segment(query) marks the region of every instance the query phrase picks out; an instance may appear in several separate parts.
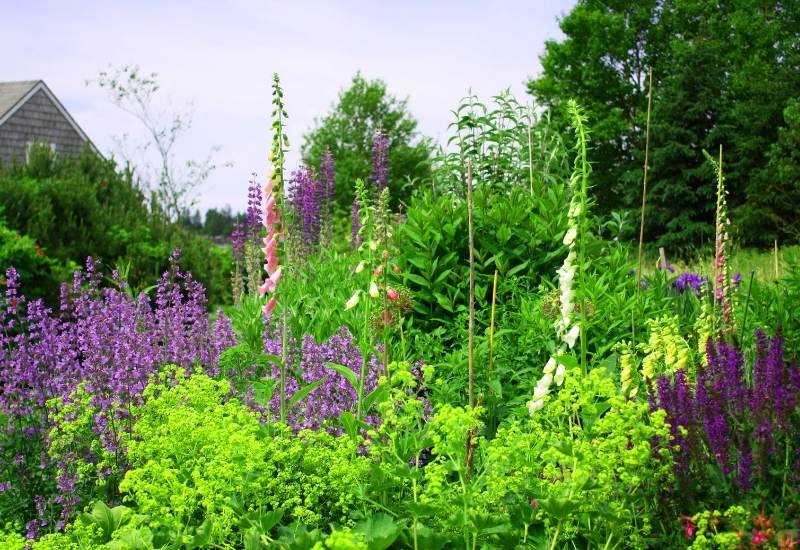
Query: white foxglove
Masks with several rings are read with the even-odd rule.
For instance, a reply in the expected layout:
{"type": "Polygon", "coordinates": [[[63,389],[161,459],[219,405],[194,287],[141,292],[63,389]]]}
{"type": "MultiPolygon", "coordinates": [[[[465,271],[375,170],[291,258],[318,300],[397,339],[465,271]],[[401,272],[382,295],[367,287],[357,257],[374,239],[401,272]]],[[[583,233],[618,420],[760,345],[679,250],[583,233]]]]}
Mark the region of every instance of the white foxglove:
{"type": "Polygon", "coordinates": [[[580,333],[580,329],[579,325],[575,324],[570,329],[564,337],[564,341],[570,349],[573,348],[580,333]]]}

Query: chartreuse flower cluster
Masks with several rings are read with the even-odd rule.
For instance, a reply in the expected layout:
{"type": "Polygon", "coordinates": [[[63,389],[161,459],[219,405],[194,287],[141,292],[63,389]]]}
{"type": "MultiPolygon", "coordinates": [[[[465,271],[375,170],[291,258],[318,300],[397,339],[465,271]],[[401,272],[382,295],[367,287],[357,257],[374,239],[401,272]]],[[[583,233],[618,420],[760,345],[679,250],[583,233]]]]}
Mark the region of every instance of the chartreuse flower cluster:
{"type": "Polygon", "coordinates": [[[678,370],[688,370],[692,365],[692,358],[691,349],[688,343],[681,333],[677,316],[663,316],[658,318],[648,320],[649,334],[648,342],[640,344],[639,348],[644,354],[642,362],[642,375],[646,381],[650,381],[659,376],[673,373],[678,370]]]}
{"type": "MultiPolygon", "coordinates": [[[[543,407],[553,381],[558,387],[563,384],[566,366],[559,358],[573,348],[581,333],[581,324],[575,317],[575,307],[573,303],[574,290],[573,285],[578,267],[582,270],[585,230],[584,224],[587,195],[588,164],[586,158],[586,144],[585,117],[575,102],[570,102],[569,106],[577,139],[576,147],[578,152],[575,159],[575,168],[569,180],[568,189],[571,197],[568,215],[568,227],[562,242],[567,248],[567,256],[558,272],[559,288],[560,314],[554,324],[556,335],[560,343],[557,353],[549,358],[544,368],[542,377],[535,386],[533,399],[528,402],[528,408],[531,415],[543,407]],[[580,247],[577,246],[580,231],[580,247]]],[[[581,308],[581,315],[585,317],[585,308],[581,308]]]]}
{"type": "Polygon", "coordinates": [[[487,489],[479,498],[491,510],[515,500],[529,503],[531,532],[544,524],[549,548],[584,547],[645,547],[652,528],[651,518],[657,513],[658,502],[655,497],[672,476],[669,453],[665,450],[654,451],[653,441],[669,436],[664,411],[649,412],[648,404],[620,395],[616,382],[600,367],[585,374],[576,367],[570,371],[560,392],[537,414],[521,424],[513,423],[499,429],[496,438],[486,444],[485,471],[487,489]],[[590,530],[585,522],[587,517],[592,517],[590,530]]]}
{"type": "Polygon", "coordinates": [[[162,526],[177,533],[187,525],[208,521],[213,541],[222,542],[235,535],[238,523],[235,500],[245,509],[284,510],[283,517],[288,523],[294,519],[310,526],[347,521],[356,501],[354,490],[367,471],[369,461],[355,454],[355,443],[348,438],[336,438],[324,431],[301,431],[298,435],[282,424],[263,426],[256,415],[240,402],[230,399],[229,383],[198,375],[187,378],[181,370],[166,373],[146,388],[144,405],[136,411],[140,419],[135,426],[129,453],[132,466],[120,487],[141,514],[149,515],[151,528],[162,526]]]}

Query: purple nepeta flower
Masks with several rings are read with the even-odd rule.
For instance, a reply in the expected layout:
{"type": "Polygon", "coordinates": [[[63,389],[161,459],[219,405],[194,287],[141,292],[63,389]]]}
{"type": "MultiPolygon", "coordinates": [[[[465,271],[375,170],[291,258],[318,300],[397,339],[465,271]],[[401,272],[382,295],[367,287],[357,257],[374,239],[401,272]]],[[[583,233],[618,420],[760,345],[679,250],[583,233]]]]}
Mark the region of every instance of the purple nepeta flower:
{"type": "MultiPolygon", "coordinates": [[[[318,343],[308,334],[304,335],[300,346],[290,338],[290,350],[287,363],[294,366],[295,376],[287,376],[286,385],[287,400],[306,385],[321,380],[325,380],[287,412],[287,421],[296,430],[326,428],[333,429],[331,421],[338,418],[343,411],[355,411],[357,393],[345,376],[327,366],[328,362],[338,364],[353,371],[357,379],[361,376],[362,355],[356,341],[346,328],[341,328],[338,332],[323,342],[318,343]]],[[[364,390],[364,396],[376,388],[381,365],[374,355],[368,359],[364,390]]],[[[280,329],[273,331],[268,328],[264,335],[265,352],[279,356],[281,347],[280,329]]],[[[278,419],[280,399],[277,388],[269,404],[270,416],[278,419]]],[[[277,382],[280,376],[279,368],[273,364],[269,376],[277,382]]],[[[366,417],[366,421],[373,424],[377,422],[376,418],[366,417]]]]}
{"type": "Polygon", "coordinates": [[[200,368],[212,373],[221,352],[235,343],[230,322],[220,314],[213,326],[209,320],[203,286],[177,266],[178,253],[171,255],[172,266],[158,282],[154,304],[144,292],[136,299],[115,271],[112,277],[113,286],[101,288],[102,275],[88,258],[85,272],[76,271],[71,285],[62,286],[60,306],[56,313],[39,300],[27,303],[18,292],[18,276],[12,268],[6,271],[8,281],[5,296],[0,302],[0,413],[10,420],[4,427],[4,439],[19,441],[25,446],[27,460],[21,462],[12,448],[0,448],[0,482],[19,500],[24,500],[21,514],[38,515],[27,523],[29,535],[36,536],[46,528],[66,523],[94,480],[84,480],[79,475],[79,463],[91,463],[97,459],[92,441],[67,453],[51,454],[51,445],[62,427],[56,420],[54,403],[69,404],[80,386],[89,395],[95,441],[117,456],[116,471],[121,474],[126,467],[123,433],[132,427],[130,407],[141,403],[141,394],[151,377],[164,364],[173,363],[189,370],[200,368]],[[44,500],[33,480],[42,477],[42,469],[54,495],[44,500]]]}
{"type": "Polygon", "coordinates": [[[383,132],[380,126],[375,135],[373,146],[373,164],[371,180],[376,190],[376,197],[388,184],[388,158],[389,138],[383,132]]]}

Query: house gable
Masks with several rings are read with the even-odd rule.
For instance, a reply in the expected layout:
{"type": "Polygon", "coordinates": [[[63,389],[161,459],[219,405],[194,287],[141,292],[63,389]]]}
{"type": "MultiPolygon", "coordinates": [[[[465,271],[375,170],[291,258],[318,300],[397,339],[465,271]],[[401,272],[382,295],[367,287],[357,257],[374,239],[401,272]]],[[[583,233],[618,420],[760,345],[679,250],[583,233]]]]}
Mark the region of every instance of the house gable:
{"type": "MultiPolygon", "coordinates": [[[[71,156],[77,156],[87,142],[97,151],[87,136],[67,112],[43,81],[35,81],[32,86],[15,101],[12,94],[5,94],[5,104],[0,104],[0,163],[10,163],[15,159],[19,162],[25,162],[30,144],[35,141],[51,147],[58,153],[71,156]]],[[[12,92],[19,93],[27,83],[9,83],[18,86],[12,92]]],[[[8,91],[9,84],[0,84],[0,91],[4,85],[8,91]]],[[[0,93],[0,101],[4,97],[0,93]]]]}

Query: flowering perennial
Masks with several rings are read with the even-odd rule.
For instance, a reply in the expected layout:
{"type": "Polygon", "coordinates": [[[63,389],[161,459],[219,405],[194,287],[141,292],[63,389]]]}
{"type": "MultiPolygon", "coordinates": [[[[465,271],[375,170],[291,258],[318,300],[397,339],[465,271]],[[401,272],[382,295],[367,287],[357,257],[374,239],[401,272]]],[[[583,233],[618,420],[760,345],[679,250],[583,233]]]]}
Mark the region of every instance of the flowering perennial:
{"type": "MultiPolygon", "coordinates": [[[[264,188],[265,203],[263,224],[266,228],[267,233],[263,240],[264,244],[263,250],[265,261],[264,268],[268,276],[259,289],[260,295],[274,294],[282,274],[277,253],[278,242],[280,237],[280,213],[278,209],[276,197],[279,192],[276,188],[278,182],[276,178],[270,177],[264,188]]],[[[269,317],[277,304],[275,296],[272,295],[263,307],[263,315],[269,317]]]]}
{"type": "Polygon", "coordinates": [[[318,249],[322,227],[323,212],[328,210],[327,201],[327,191],[321,179],[315,178],[311,171],[305,166],[293,172],[290,184],[290,202],[294,215],[294,221],[295,235],[300,242],[297,243],[306,256],[315,255],[318,249]]]}
{"type": "Polygon", "coordinates": [[[728,228],[731,222],[728,218],[726,198],[727,192],[725,188],[721,162],[721,148],[719,164],[706,153],[707,158],[715,168],[717,179],[716,226],[714,272],[714,293],[715,301],[721,306],[721,316],[724,333],[730,332],[733,328],[733,309],[731,303],[731,281],[727,257],[727,250],[729,246],[729,237],[728,228]]]}
{"type": "MultiPolygon", "coordinates": [[[[115,271],[113,287],[101,288],[102,274],[97,271],[92,260],[87,260],[85,273],[76,272],[71,285],[63,285],[59,310],[55,313],[39,300],[28,302],[19,291],[19,278],[13,267],[6,270],[6,295],[0,298],[0,414],[14,420],[6,424],[5,443],[0,450],[0,499],[10,498],[29,508],[28,536],[33,539],[42,529],[63,528],[80,501],[76,488],[82,483],[79,464],[99,465],[99,455],[106,451],[118,457],[115,474],[123,474],[125,451],[121,433],[131,427],[130,406],[140,402],[142,392],[151,376],[164,364],[172,363],[190,371],[198,365],[210,375],[218,374],[217,364],[220,353],[235,343],[230,321],[220,313],[213,324],[209,322],[203,286],[177,267],[178,252],[171,257],[172,268],[159,279],[153,304],[145,293],[135,298],[115,271]],[[49,453],[53,434],[58,425],[57,408],[70,402],[79,386],[89,398],[88,404],[95,410],[91,428],[101,448],[74,448],[68,453],[49,453]],[[42,473],[55,483],[55,497],[46,499],[38,492],[43,488],[35,481],[42,473]],[[12,440],[25,447],[26,452],[14,456],[12,440]]],[[[101,480],[112,474],[112,469],[104,467],[97,472],[101,480]]]]}
{"type": "MultiPolygon", "coordinates": [[[[335,421],[343,412],[354,410],[357,399],[357,391],[342,374],[328,367],[328,363],[339,364],[353,371],[357,379],[361,376],[362,354],[356,341],[346,328],[342,328],[324,342],[317,343],[311,335],[304,335],[299,346],[291,338],[288,362],[296,366],[297,377],[288,377],[286,381],[286,396],[289,400],[304,386],[322,380],[324,381],[286,412],[286,421],[294,430],[326,428],[336,433],[341,433],[341,428],[335,421]]],[[[368,393],[376,388],[381,364],[373,354],[368,360],[363,389],[368,393]]],[[[280,355],[282,336],[267,329],[264,335],[264,345],[266,353],[280,355]]],[[[263,411],[274,419],[278,419],[280,407],[279,397],[276,393],[269,402],[269,411],[263,411]]],[[[279,367],[273,364],[269,376],[277,382],[280,377],[279,367]]],[[[365,421],[375,424],[376,418],[366,416],[365,421]]]]}
{"type": "Polygon", "coordinates": [[[389,139],[379,126],[375,134],[373,146],[373,164],[371,180],[375,188],[376,196],[379,196],[382,190],[388,186],[388,157],[389,139]]]}
{"type": "Polygon", "coordinates": [[[705,463],[714,464],[744,492],[775,471],[781,472],[788,457],[793,457],[793,468],[800,466],[797,443],[800,432],[795,413],[800,401],[800,367],[785,364],[782,337],[769,338],[759,329],[756,333],[756,356],[752,371],[752,380],[748,382],[742,352],[724,341],[708,340],[706,344],[707,362],[698,368],[696,384],[692,385],[682,368],[673,375],[659,376],[654,392],[650,394],[651,407],[665,409],[673,440],[669,445],[673,452],[678,476],[687,487],[697,483],[696,476],[705,474],[705,463]],[[778,445],[788,447],[778,454],[778,445]]]}
{"type": "Polygon", "coordinates": [[[561,343],[556,355],[550,357],[544,368],[542,377],[535,386],[533,398],[527,405],[531,415],[543,407],[553,381],[559,386],[564,382],[566,367],[557,358],[573,348],[580,335],[580,325],[574,317],[573,292],[573,283],[576,272],[575,264],[577,257],[576,243],[581,222],[585,202],[586,168],[579,165],[585,161],[585,137],[583,133],[583,116],[573,103],[572,108],[576,132],[579,137],[578,144],[580,152],[575,161],[575,168],[568,184],[571,199],[568,214],[568,228],[562,241],[568,251],[562,267],[558,270],[559,286],[560,314],[554,324],[557,337],[561,343]]]}
{"type": "Polygon", "coordinates": [[[335,179],[334,158],[329,147],[326,147],[325,152],[321,160],[320,169],[320,177],[324,198],[323,206],[321,216],[321,221],[322,227],[321,236],[327,243],[331,243],[333,238],[333,216],[335,193],[335,179]]]}
{"type": "Polygon", "coordinates": [[[255,175],[253,173],[248,189],[248,205],[246,215],[246,236],[249,241],[256,243],[261,233],[262,207],[262,187],[256,182],[255,175]]]}

